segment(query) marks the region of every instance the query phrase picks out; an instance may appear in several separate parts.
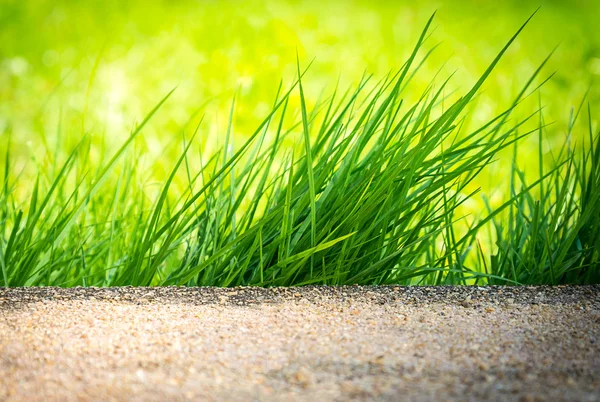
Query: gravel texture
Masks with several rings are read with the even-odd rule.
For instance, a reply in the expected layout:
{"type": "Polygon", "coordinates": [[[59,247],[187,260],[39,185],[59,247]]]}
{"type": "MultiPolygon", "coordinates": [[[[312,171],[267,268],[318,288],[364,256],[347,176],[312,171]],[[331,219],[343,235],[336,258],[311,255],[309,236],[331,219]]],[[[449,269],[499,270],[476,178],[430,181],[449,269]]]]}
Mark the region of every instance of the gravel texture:
{"type": "Polygon", "coordinates": [[[560,287],[356,287],[254,288],[219,289],[215,288],[26,288],[0,290],[0,401],[72,400],[291,400],[316,402],[326,400],[474,400],[523,401],[600,400],[600,286],[560,287]]]}

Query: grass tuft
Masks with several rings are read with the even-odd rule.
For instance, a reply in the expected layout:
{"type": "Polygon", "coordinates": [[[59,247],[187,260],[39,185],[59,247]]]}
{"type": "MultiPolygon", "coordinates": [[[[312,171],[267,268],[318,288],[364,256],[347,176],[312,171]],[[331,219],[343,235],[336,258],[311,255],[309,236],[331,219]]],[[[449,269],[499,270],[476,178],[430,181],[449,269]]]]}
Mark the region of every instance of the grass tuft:
{"type": "MultiPolygon", "coordinates": [[[[281,84],[270,112],[244,143],[233,145],[233,102],[224,145],[207,158],[201,158],[199,171],[192,169],[193,151],[202,144],[199,125],[188,140],[183,132],[183,150],[158,192],[150,194],[143,182],[134,142],[171,93],[159,102],[108,160],[99,167],[92,166],[89,143],[85,136],[61,165],[55,156],[46,172],[40,171],[24,198],[21,178],[12,165],[10,147],[6,152],[0,198],[0,266],[3,286],[156,286],[160,285],[217,286],[283,286],[317,284],[547,284],[600,283],[600,134],[593,131],[590,107],[587,138],[581,146],[571,146],[569,141],[554,155],[546,156],[542,147],[546,125],[541,107],[521,119],[516,109],[540,87],[530,90],[547,60],[533,73],[508,109],[477,127],[467,129],[468,106],[477,107],[476,96],[504,53],[526,26],[522,25],[469,91],[462,96],[447,95],[449,79],[438,86],[433,82],[416,98],[410,83],[429,53],[418,61],[432,21],[432,15],[404,66],[376,84],[367,76],[356,87],[339,96],[338,91],[310,108],[305,97],[299,60],[297,81],[285,91],[281,84]],[[513,163],[506,182],[508,197],[496,206],[484,195],[487,208],[479,213],[465,214],[466,205],[478,197],[477,177],[505,152],[513,150],[513,163]],[[526,138],[538,134],[538,177],[533,179],[519,165],[519,146],[526,138]],[[297,93],[300,101],[300,121],[289,107],[297,93]],[[303,148],[285,146],[300,134],[303,148]]],[[[570,139],[583,105],[573,114],[567,135],[570,139]]]]}

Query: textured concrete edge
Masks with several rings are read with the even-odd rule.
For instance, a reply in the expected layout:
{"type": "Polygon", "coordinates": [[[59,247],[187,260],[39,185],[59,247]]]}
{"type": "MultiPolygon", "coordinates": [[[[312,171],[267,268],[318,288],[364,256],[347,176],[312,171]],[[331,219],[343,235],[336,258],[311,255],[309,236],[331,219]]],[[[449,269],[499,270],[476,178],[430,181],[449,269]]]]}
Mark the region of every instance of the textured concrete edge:
{"type": "Polygon", "coordinates": [[[310,302],[333,298],[340,301],[363,302],[379,304],[400,303],[414,305],[437,303],[457,304],[463,307],[477,307],[483,304],[520,305],[600,303],[600,285],[570,285],[566,286],[488,286],[484,287],[468,286],[436,286],[432,287],[410,286],[315,286],[270,288],[248,287],[223,288],[211,287],[111,287],[107,288],[83,287],[68,288],[44,287],[0,288],[0,310],[20,308],[32,303],[58,301],[89,300],[112,302],[127,302],[137,304],[166,303],[184,303],[196,305],[214,304],[244,306],[266,303],[279,303],[291,300],[304,300],[310,302]]]}

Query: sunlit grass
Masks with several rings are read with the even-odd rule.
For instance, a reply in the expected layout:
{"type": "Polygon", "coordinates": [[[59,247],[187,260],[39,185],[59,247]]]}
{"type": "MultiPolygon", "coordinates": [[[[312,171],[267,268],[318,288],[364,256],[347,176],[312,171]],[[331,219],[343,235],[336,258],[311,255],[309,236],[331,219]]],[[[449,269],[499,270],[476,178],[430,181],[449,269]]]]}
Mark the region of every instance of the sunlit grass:
{"type": "MultiPolygon", "coordinates": [[[[13,146],[20,143],[14,133],[7,148],[1,197],[0,258],[3,285],[115,286],[120,285],[252,285],[267,286],[317,284],[457,284],[582,283],[599,281],[600,142],[584,103],[573,111],[565,138],[585,138],[586,143],[567,143],[546,153],[543,143],[549,126],[539,95],[539,85],[546,81],[545,59],[523,79],[516,96],[482,122],[470,117],[478,110],[480,91],[523,28],[518,31],[470,87],[454,90],[449,76],[431,76],[427,86],[416,80],[431,53],[422,49],[432,27],[431,18],[401,67],[380,79],[366,74],[352,86],[323,92],[318,101],[308,101],[305,91],[311,73],[296,62],[297,75],[291,85],[278,84],[260,122],[246,136],[237,136],[238,96],[230,104],[227,115],[208,127],[201,108],[181,123],[160,124],[160,136],[169,141],[154,145],[161,156],[153,156],[145,136],[156,117],[173,109],[165,107],[177,101],[172,88],[126,136],[96,142],[93,119],[57,123],[55,144],[42,137],[43,149],[32,162],[35,174],[12,155],[13,146]],[[492,194],[480,194],[481,176],[504,154],[515,155],[509,169],[495,175],[504,194],[484,207],[492,194]],[[519,156],[523,145],[529,148],[536,143],[535,170],[524,173],[519,156]],[[66,137],[77,142],[65,157],[66,137]]],[[[86,88],[92,88],[95,75],[91,74],[86,88]]],[[[84,98],[84,109],[89,109],[92,100],[84,98]]]]}

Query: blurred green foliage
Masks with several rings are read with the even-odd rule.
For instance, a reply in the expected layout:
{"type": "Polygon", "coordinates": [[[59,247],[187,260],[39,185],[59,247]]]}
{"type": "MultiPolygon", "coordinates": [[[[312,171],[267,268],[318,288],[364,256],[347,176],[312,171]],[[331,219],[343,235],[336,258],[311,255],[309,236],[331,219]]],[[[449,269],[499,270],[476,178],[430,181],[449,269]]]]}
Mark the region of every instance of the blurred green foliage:
{"type": "MultiPolygon", "coordinates": [[[[304,83],[308,105],[332,91],[337,83],[343,89],[356,84],[364,72],[378,79],[401,66],[427,18],[437,10],[435,33],[427,40],[427,48],[438,46],[413,83],[416,97],[440,69],[439,82],[455,71],[450,87],[462,91],[469,88],[517,27],[539,6],[539,12],[488,81],[470,118],[482,122],[507,106],[539,63],[558,45],[543,77],[556,73],[541,92],[547,122],[558,122],[549,128],[547,152],[564,143],[569,109],[580,102],[595,77],[600,74],[600,34],[595,27],[600,11],[595,1],[477,1],[260,1],[138,1],[0,0],[0,136],[0,151],[4,151],[8,131],[13,132],[13,153],[23,164],[50,151],[67,152],[87,131],[95,145],[119,143],[156,101],[176,85],[178,90],[153,121],[140,146],[162,164],[170,166],[181,148],[168,152],[166,147],[196,111],[205,114],[202,138],[218,142],[224,134],[231,99],[238,90],[235,117],[235,137],[245,138],[269,110],[280,80],[293,81],[297,51],[303,66],[314,60],[304,83]]],[[[600,101],[600,90],[593,86],[588,98],[594,108],[600,101]]],[[[527,112],[538,106],[536,96],[527,112]]],[[[297,101],[289,107],[299,110],[297,101]]]]}

